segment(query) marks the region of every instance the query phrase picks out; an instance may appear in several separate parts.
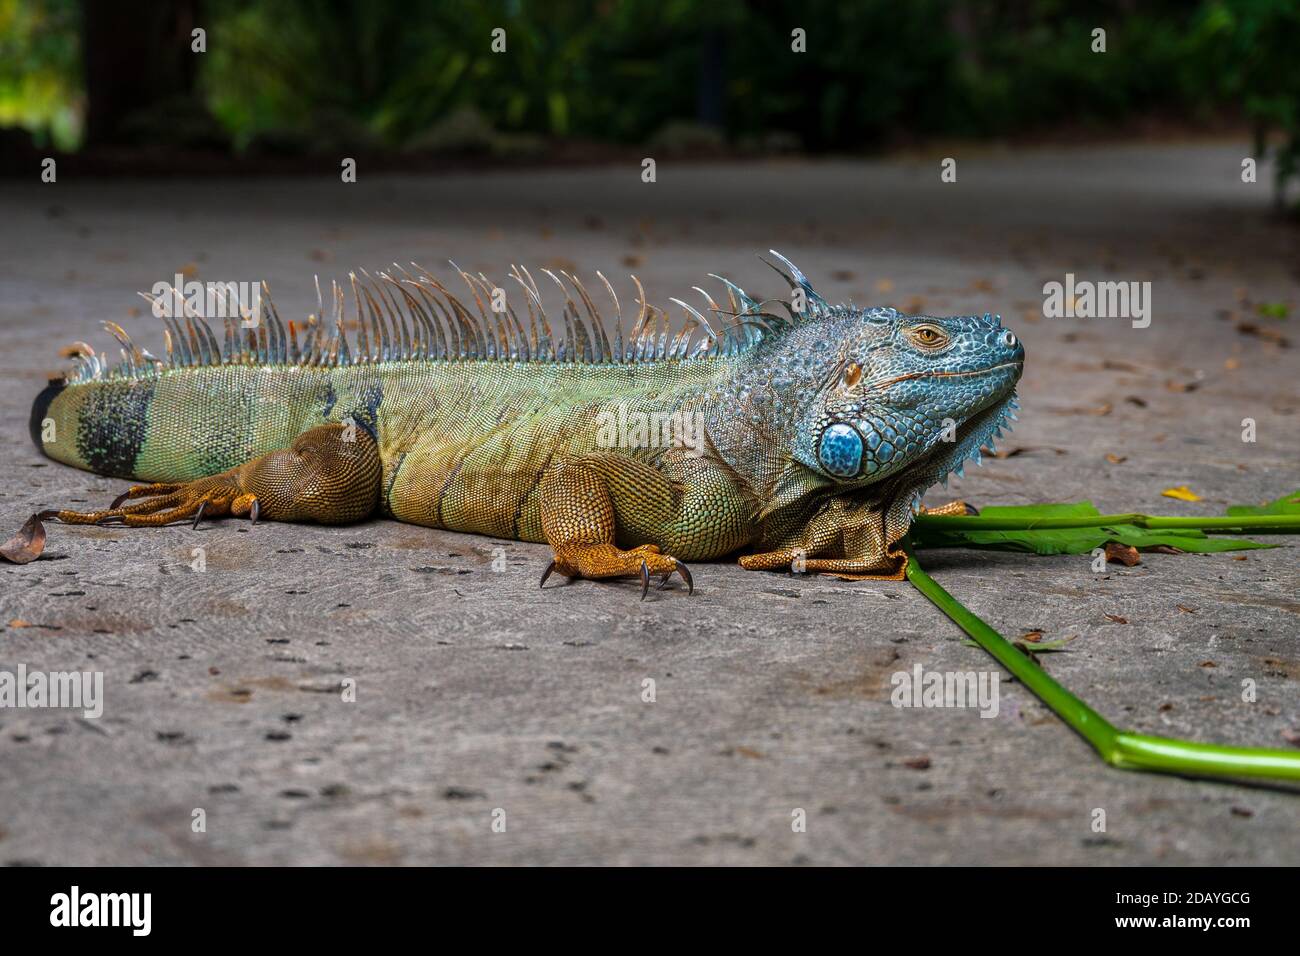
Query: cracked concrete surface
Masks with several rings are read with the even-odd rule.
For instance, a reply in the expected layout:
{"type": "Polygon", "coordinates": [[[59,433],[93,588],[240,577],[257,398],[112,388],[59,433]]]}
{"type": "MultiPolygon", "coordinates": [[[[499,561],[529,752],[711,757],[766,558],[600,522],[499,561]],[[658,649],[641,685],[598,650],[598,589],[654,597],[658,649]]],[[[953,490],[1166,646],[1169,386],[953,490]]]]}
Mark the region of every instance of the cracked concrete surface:
{"type": "MultiPolygon", "coordinates": [[[[638,602],[635,585],[583,583],[536,589],[547,549],[385,522],[329,528],[228,522],[153,530],[51,527],[47,559],[22,567],[0,565],[0,669],[103,671],[106,712],[96,721],[65,711],[0,709],[0,862],[49,864],[788,863],[1300,863],[1300,793],[1110,770],[1019,684],[1003,675],[996,719],[969,710],[895,709],[888,700],[894,671],[997,669],[910,586],[742,572],[736,565],[698,565],[694,598],[677,587],[638,602]],[[196,546],[206,549],[207,572],[190,570],[196,546]],[[207,832],[192,832],[194,810],[205,811],[207,832]],[[795,810],[806,811],[806,832],[791,831],[795,810]]],[[[1300,297],[1300,232],[1271,219],[1267,187],[1239,182],[1243,144],[1225,143],[959,154],[958,183],[940,183],[938,155],[863,162],[659,166],[659,182],[643,185],[637,167],[403,177],[336,179],[0,183],[0,439],[0,521],[7,532],[42,506],[107,503],[124,485],[43,460],[27,438],[28,406],[72,339],[104,345],[101,319],[138,331],[152,324],[134,293],[187,268],[206,279],[269,279],[285,316],[307,309],[312,277],[413,259],[432,267],[447,258],[500,277],[511,262],[640,276],[659,302],[720,271],[752,291],[778,291],[755,254],[773,246],[801,265],[826,296],[942,314],[998,311],[1027,344],[1021,423],[1001,447],[1025,451],[970,470],[949,491],[981,504],[1093,499],[1103,510],[1195,514],[1273,498],[1298,486],[1297,369],[1294,328],[1300,297]],[[1153,324],[1041,318],[1042,284],[1067,274],[1153,283],[1153,324]],[[1205,498],[1194,505],[1160,497],[1160,489],[1187,483],[1205,498]],[[1290,304],[1289,321],[1251,316],[1259,302],[1290,304]],[[1242,418],[1255,419],[1258,441],[1241,442],[1242,418]]],[[[1117,724],[1146,732],[1247,745],[1288,746],[1300,730],[1296,538],[1276,550],[1216,555],[1144,555],[1141,565],[1092,573],[1088,559],[938,550],[923,555],[933,576],[1003,633],[1075,639],[1043,660],[1054,675],[1117,724]]]]}

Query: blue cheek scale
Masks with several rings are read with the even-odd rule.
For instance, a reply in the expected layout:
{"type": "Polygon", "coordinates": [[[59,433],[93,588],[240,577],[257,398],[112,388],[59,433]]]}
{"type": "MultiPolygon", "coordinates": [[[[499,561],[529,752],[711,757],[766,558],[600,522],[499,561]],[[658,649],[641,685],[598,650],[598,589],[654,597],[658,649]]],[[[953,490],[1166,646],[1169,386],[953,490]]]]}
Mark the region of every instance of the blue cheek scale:
{"type": "Polygon", "coordinates": [[[827,472],[838,477],[851,478],[857,476],[860,469],[863,452],[863,441],[856,429],[846,424],[837,423],[828,427],[823,434],[819,448],[819,459],[827,472]]]}

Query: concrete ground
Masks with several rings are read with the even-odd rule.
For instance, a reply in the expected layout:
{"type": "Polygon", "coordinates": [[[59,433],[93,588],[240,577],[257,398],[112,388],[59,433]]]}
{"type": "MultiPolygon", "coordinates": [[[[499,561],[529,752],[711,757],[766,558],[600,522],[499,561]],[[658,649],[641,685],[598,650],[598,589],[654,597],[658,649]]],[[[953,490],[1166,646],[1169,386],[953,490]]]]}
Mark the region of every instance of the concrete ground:
{"type": "MultiPolygon", "coordinates": [[[[0,710],[0,862],[55,864],[881,864],[885,863],[1300,864],[1300,793],[1282,788],[1203,782],[1110,770],[1020,685],[1002,676],[999,714],[890,706],[893,672],[997,670],[910,586],[742,572],[736,565],[698,565],[694,597],[677,588],[638,601],[635,585],[583,583],[536,589],[549,550],[380,521],[332,528],[229,522],[148,530],[52,527],[46,560],[0,569],[0,669],[103,671],[106,709],[98,721],[55,710],[0,710]],[[191,571],[192,548],[203,546],[208,570],[191,571]]],[[[107,345],[100,320],[116,320],[157,348],[162,336],[133,293],[186,269],[203,279],[269,279],[286,316],[308,308],[312,277],[413,259],[432,267],[446,259],[500,277],[511,262],[640,276],[660,303],[719,271],[766,295],[781,289],[755,255],[773,246],[801,265],[827,296],[941,314],[998,311],[1027,344],[1021,423],[1002,448],[1022,450],[955,481],[955,493],[979,505],[1092,499],[1105,511],[1220,513],[1229,503],[1265,501],[1300,486],[1295,345],[1300,289],[1300,232],[1271,219],[1267,187],[1239,181],[1245,145],[1226,143],[1032,152],[957,151],[958,182],[941,183],[938,154],[883,161],[658,167],[658,183],[641,183],[639,167],[407,177],[265,181],[6,182],[0,185],[0,441],[0,525],[7,533],[39,507],[106,503],[125,485],[45,461],[27,439],[28,406],[72,339],[107,345]],[[1153,322],[1042,318],[1042,285],[1066,276],[1152,282],[1153,322]],[[1288,303],[1290,320],[1254,316],[1257,303],[1288,303]],[[1193,505],[1159,495],[1181,484],[1204,496],[1193,505]],[[1257,442],[1242,442],[1242,419],[1256,421],[1257,442]]],[[[934,550],[924,564],[953,593],[1005,634],[1075,640],[1043,661],[1055,676],[1122,727],[1201,740],[1285,747],[1300,740],[1296,538],[1275,550],[1234,555],[1144,555],[1141,565],[1093,573],[1089,559],[934,550]]]]}

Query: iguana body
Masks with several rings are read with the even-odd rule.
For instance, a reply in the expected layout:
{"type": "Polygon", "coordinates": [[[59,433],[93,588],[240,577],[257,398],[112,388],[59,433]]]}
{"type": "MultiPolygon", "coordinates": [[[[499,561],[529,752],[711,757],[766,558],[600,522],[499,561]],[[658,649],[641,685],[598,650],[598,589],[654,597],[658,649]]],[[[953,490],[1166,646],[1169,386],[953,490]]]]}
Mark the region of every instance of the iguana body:
{"type": "Polygon", "coordinates": [[[553,545],[560,574],[593,577],[687,573],[681,563],[745,552],[745,567],[818,570],[853,575],[898,577],[904,559],[896,550],[920,493],[989,442],[1010,413],[1024,350],[994,317],[933,318],[826,304],[794,267],[781,258],[792,296],[781,319],[729,284],[730,310],[706,298],[714,322],[687,306],[688,328],[670,335],[665,314],[640,302],[631,335],[610,334],[583,287],[569,276],[563,320],[548,318],[532,276],[516,269],[529,316],[491,311],[492,283],[463,273],[476,307],[467,307],[427,272],[352,283],[358,327],[355,343],[346,336],[342,291],[334,290],[334,333],[314,315],[304,337],[263,308],[253,331],[228,319],[224,351],[198,318],[168,319],[168,359],[162,362],[137,349],[122,332],[124,363],[111,372],[89,357],[66,383],[51,385],[33,408],[33,436],[51,458],[93,471],[152,483],[128,493],[144,500],[96,513],[57,512],[60,521],[162,524],[203,513],[339,523],[378,513],[410,523],[553,545]]]}

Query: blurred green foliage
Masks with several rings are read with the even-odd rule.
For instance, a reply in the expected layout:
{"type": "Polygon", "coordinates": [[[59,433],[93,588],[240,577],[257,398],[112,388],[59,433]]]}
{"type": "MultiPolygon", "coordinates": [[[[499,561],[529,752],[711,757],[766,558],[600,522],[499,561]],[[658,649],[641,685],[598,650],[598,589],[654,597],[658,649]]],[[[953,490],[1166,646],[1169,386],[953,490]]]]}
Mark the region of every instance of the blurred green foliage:
{"type": "MultiPolygon", "coordinates": [[[[732,145],[856,151],[906,137],[1003,135],[1051,128],[1104,129],[1125,118],[1156,115],[1196,121],[1228,109],[1248,118],[1273,149],[1282,180],[1300,173],[1300,0],[1092,0],[853,0],[199,0],[199,19],[209,33],[199,80],[202,96],[239,148],[292,151],[407,148],[463,142],[469,148],[525,150],[551,136],[639,144],[663,136],[707,142],[682,124],[707,121],[732,145]],[[792,53],[792,29],[805,30],[807,53],[792,53]],[[1106,53],[1093,52],[1093,30],[1106,30],[1106,53]],[[491,49],[496,29],[504,29],[505,53],[491,49]]],[[[0,123],[19,123],[62,140],[74,135],[79,102],[76,0],[0,0],[0,123]]]]}
{"type": "Polygon", "coordinates": [[[75,0],[0,0],[0,127],[17,126],[31,130],[39,145],[51,144],[60,149],[70,149],[78,143],[81,134],[83,102],[80,75],[78,25],[78,7],[75,0]]]}

